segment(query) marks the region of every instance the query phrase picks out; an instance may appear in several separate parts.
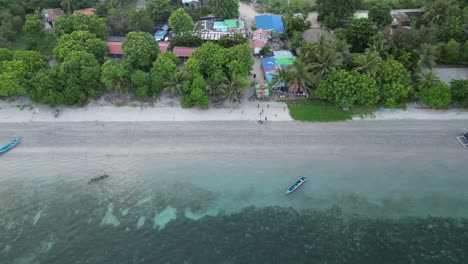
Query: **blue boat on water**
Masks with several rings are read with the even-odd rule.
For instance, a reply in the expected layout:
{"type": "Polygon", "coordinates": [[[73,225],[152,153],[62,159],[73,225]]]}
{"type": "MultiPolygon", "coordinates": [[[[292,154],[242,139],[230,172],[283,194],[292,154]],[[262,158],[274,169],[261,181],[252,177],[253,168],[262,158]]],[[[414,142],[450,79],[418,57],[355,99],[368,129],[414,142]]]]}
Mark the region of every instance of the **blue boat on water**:
{"type": "Polygon", "coordinates": [[[306,180],[306,178],[305,177],[301,177],[299,180],[289,187],[287,191],[286,190],[286,194],[289,194],[293,192],[301,186],[306,180]]]}
{"type": "Polygon", "coordinates": [[[4,153],[8,151],[20,143],[20,138],[15,138],[10,142],[1,147],[0,148],[0,153],[4,153]]]}

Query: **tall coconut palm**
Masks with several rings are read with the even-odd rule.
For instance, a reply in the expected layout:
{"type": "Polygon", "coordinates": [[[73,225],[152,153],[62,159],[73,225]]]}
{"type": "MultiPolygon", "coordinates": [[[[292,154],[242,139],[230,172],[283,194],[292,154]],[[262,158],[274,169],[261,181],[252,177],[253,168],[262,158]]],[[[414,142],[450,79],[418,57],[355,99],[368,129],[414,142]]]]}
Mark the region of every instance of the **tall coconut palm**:
{"type": "Polygon", "coordinates": [[[231,104],[236,101],[240,100],[239,96],[242,91],[246,88],[248,84],[248,80],[240,75],[236,74],[237,73],[232,73],[228,79],[227,83],[223,84],[222,85],[225,92],[224,93],[224,97],[229,100],[231,104]]]}
{"type": "Polygon", "coordinates": [[[417,74],[417,76],[416,85],[420,91],[433,87],[438,81],[439,83],[439,79],[438,77],[434,75],[432,71],[428,71],[424,72],[422,71],[417,74]]]}
{"type": "Polygon", "coordinates": [[[435,46],[430,45],[430,44],[426,43],[422,44],[419,50],[415,50],[415,51],[419,56],[419,60],[418,58],[417,64],[421,69],[422,70],[426,69],[430,70],[435,66],[436,62],[436,56],[437,52],[435,46]]]}
{"type": "Polygon", "coordinates": [[[172,94],[174,95],[178,95],[182,94],[184,82],[187,80],[187,73],[184,71],[174,71],[169,74],[168,79],[164,82],[163,86],[163,90],[167,91],[172,94]]]}
{"type": "Polygon", "coordinates": [[[315,82],[314,74],[312,72],[312,66],[304,62],[300,59],[299,58],[288,68],[288,72],[290,76],[290,80],[289,80],[291,84],[295,84],[294,86],[299,88],[303,90],[304,92],[308,94],[310,93],[310,89],[315,82]]]}
{"type": "Polygon", "coordinates": [[[280,69],[273,74],[272,83],[271,81],[272,86],[276,87],[281,84],[283,84],[287,87],[291,86],[292,80],[290,72],[289,67],[281,67],[280,69]]]}
{"type": "Polygon", "coordinates": [[[373,40],[372,43],[370,43],[368,48],[365,50],[368,51],[374,52],[372,51],[378,52],[381,57],[386,58],[387,58],[388,54],[389,45],[387,41],[385,39],[383,35],[384,34],[379,33],[373,40]]]}
{"type": "Polygon", "coordinates": [[[375,76],[376,73],[379,69],[382,62],[382,58],[380,57],[378,52],[374,51],[375,52],[368,51],[362,54],[357,54],[353,57],[353,61],[354,65],[357,65],[352,69],[355,71],[361,72],[366,74],[369,76],[375,76]]]}
{"type": "Polygon", "coordinates": [[[217,74],[214,74],[206,79],[206,90],[209,95],[213,97],[217,97],[221,96],[226,92],[225,89],[225,84],[228,83],[228,78],[224,75],[225,74],[221,72],[217,74]]]}
{"type": "Polygon", "coordinates": [[[346,41],[342,39],[339,39],[334,42],[334,47],[335,51],[342,54],[343,58],[347,60],[351,58],[352,55],[350,51],[351,45],[349,45],[346,41]]]}
{"type": "Polygon", "coordinates": [[[341,54],[336,52],[333,50],[329,49],[323,54],[316,54],[316,61],[310,64],[312,72],[313,72],[315,76],[317,81],[321,79],[327,75],[327,74],[340,68],[343,64],[343,58],[341,54]]]}

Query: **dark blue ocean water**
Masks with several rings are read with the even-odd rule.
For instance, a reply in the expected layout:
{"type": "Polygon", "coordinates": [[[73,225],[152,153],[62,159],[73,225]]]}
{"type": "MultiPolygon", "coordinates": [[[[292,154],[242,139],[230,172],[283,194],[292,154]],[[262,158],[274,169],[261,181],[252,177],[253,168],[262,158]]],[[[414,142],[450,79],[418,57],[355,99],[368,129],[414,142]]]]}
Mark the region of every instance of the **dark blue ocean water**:
{"type": "Polygon", "coordinates": [[[379,157],[362,159],[314,159],[290,153],[280,156],[274,153],[247,153],[243,156],[224,154],[158,154],[134,156],[121,156],[63,155],[41,153],[23,157],[2,157],[0,164],[2,169],[0,181],[0,263],[43,264],[67,263],[325,263],[468,263],[468,201],[466,165],[462,159],[429,160],[425,158],[403,157],[383,161],[379,157]],[[303,175],[309,180],[294,194],[285,197],[284,193],[288,186],[303,175]],[[112,176],[95,184],[87,184],[88,179],[101,171],[107,171],[112,176]]]}

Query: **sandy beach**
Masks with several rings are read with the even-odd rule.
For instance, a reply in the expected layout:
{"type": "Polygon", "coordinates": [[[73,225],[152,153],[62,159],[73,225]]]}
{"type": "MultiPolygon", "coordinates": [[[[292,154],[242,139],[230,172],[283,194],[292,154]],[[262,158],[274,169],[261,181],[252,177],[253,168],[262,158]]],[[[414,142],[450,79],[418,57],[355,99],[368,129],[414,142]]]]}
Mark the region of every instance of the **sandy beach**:
{"type": "Polygon", "coordinates": [[[354,121],[333,123],[272,122],[264,125],[253,122],[141,122],[109,122],[105,123],[87,122],[53,123],[45,122],[17,123],[3,124],[0,130],[0,138],[4,141],[14,136],[19,136],[24,139],[21,146],[8,154],[8,157],[36,153],[62,152],[67,153],[82,152],[85,146],[89,155],[109,155],[135,153],[212,153],[223,152],[238,153],[264,151],[283,153],[288,152],[295,152],[320,158],[352,157],[356,155],[392,157],[400,155],[424,155],[426,160],[439,157],[459,159],[465,159],[466,152],[455,137],[468,128],[468,122],[463,120],[441,121],[387,120],[385,121],[354,121]]]}

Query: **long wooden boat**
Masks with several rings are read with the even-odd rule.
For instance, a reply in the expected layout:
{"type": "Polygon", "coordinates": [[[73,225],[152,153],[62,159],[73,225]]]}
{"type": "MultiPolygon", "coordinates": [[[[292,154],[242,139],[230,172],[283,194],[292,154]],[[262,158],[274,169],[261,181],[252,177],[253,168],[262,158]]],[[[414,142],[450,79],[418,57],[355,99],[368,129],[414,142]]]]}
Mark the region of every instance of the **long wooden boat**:
{"type": "Polygon", "coordinates": [[[306,178],[305,177],[301,177],[298,181],[291,185],[286,192],[286,194],[289,194],[293,192],[299,188],[306,180],[306,178]]]}
{"type": "Polygon", "coordinates": [[[21,142],[20,139],[21,138],[14,138],[13,140],[1,147],[0,148],[0,153],[4,153],[8,151],[17,145],[21,142]]]}
{"type": "Polygon", "coordinates": [[[97,175],[91,179],[88,183],[91,183],[99,181],[109,177],[110,175],[106,173],[102,174],[97,175]]]}

